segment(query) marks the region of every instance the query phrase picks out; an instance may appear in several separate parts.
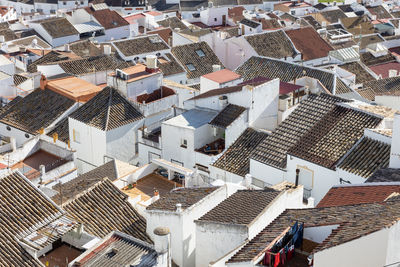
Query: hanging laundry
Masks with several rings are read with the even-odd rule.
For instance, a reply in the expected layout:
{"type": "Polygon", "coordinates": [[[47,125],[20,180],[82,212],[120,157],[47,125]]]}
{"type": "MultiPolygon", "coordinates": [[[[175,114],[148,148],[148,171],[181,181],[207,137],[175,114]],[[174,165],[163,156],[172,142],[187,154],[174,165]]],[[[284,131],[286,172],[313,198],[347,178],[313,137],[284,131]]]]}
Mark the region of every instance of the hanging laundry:
{"type": "Polygon", "coordinates": [[[280,261],[280,253],[276,253],[276,254],[274,258],[274,267],[277,267],[279,265],[280,261]]]}

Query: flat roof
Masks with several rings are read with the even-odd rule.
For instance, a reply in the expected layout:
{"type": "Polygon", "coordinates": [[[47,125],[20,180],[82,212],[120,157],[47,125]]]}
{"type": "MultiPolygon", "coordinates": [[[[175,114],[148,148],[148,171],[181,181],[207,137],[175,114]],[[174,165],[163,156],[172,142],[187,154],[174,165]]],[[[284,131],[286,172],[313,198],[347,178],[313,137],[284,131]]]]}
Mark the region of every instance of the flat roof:
{"type": "MultiPolygon", "coordinates": [[[[138,80],[155,75],[155,74],[159,74],[161,72],[159,70],[155,72],[147,72],[146,69],[146,65],[142,64],[138,64],[127,68],[121,69],[122,71],[123,72],[129,76],[129,79],[125,81],[130,82],[132,82],[138,80]]],[[[114,72],[109,75],[114,76],[117,74],[114,72]]]]}
{"type": "Polygon", "coordinates": [[[84,80],[76,77],[67,77],[65,78],[48,81],[46,86],[47,88],[67,97],[76,101],[85,102],[89,100],[102,90],[102,88],[84,80]]]}
{"type": "Polygon", "coordinates": [[[241,75],[238,74],[230,70],[226,69],[223,69],[218,71],[203,75],[203,77],[221,84],[221,83],[225,83],[231,81],[241,78],[241,75]]]}
{"type": "Polygon", "coordinates": [[[169,125],[185,128],[190,129],[196,129],[204,125],[209,123],[216,115],[218,113],[214,112],[206,111],[198,109],[192,109],[190,110],[185,112],[179,115],[164,122],[162,123],[169,125]]]}

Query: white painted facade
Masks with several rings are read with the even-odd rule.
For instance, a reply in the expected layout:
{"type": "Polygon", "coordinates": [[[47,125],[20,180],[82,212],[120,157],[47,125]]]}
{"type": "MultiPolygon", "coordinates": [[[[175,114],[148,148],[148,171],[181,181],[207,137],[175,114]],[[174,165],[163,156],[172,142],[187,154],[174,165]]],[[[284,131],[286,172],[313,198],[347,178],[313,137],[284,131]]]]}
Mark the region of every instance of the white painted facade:
{"type": "Polygon", "coordinates": [[[170,228],[171,238],[171,244],[172,260],[179,266],[195,266],[196,240],[196,226],[195,221],[217,205],[235,191],[233,188],[228,189],[226,185],[211,193],[192,206],[181,211],[146,210],[146,216],[147,224],[146,233],[154,240],[154,234],[153,232],[156,227],[163,226],[170,228]]]}
{"type": "Polygon", "coordinates": [[[303,187],[300,186],[299,188],[283,191],[248,225],[232,224],[220,223],[216,222],[196,221],[196,267],[207,267],[212,262],[214,262],[247,241],[252,239],[263,229],[267,226],[286,209],[291,208],[303,208],[303,187]]]}
{"type": "Polygon", "coordinates": [[[32,22],[28,25],[31,27],[48,43],[53,47],[57,47],[66,44],[80,40],[79,39],[79,34],[70,35],[57,38],[52,37],[39,23],[32,22]]]}

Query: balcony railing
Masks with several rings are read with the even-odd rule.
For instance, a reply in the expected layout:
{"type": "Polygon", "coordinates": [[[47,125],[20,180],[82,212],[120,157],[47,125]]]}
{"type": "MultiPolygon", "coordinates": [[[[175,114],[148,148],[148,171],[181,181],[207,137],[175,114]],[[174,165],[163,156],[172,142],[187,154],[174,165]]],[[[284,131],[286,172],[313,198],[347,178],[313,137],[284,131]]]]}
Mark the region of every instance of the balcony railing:
{"type": "Polygon", "coordinates": [[[310,189],[304,188],[303,191],[303,200],[307,201],[311,196],[312,189],[310,189]]]}

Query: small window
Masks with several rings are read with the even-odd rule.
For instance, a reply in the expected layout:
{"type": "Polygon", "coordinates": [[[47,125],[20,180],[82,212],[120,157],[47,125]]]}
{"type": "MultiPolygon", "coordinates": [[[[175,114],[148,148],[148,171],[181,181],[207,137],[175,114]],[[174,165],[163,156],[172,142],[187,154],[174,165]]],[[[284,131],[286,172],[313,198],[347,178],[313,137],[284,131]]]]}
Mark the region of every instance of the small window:
{"type": "Polygon", "coordinates": [[[64,1],[63,4],[64,5],[66,5],[68,3],[64,1]]]}
{"type": "Polygon", "coordinates": [[[29,134],[25,134],[25,137],[28,138],[30,137],[29,134]]]}
{"type": "Polygon", "coordinates": [[[183,148],[187,148],[187,140],[186,139],[182,139],[181,143],[181,147],[183,148]]]}
{"type": "Polygon", "coordinates": [[[161,56],[161,53],[156,53],[156,56],[159,57],[161,56]]]}
{"type": "Polygon", "coordinates": [[[197,49],[199,50],[196,50],[197,55],[200,57],[205,57],[205,54],[203,50],[201,49],[197,49]]]}
{"type": "Polygon", "coordinates": [[[79,3],[82,5],[84,5],[84,2],[82,1],[79,3]]]}
{"type": "Polygon", "coordinates": [[[77,143],[80,143],[80,133],[74,129],[73,130],[73,141],[77,143]]]}
{"type": "Polygon", "coordinates": [[[295,15],[295,11],[293,9],[291,12],[291,15],[295,15]]]}
{"type": "Polygon", "coordinates": [[[140,61],[139,60],[139,57],[135,57],[134,60],[136,62],[140,61]]]}
{"type": "Polygon", "coordinates": [[[189,70],[190,71],[195,71],[196,69],[193,64],[189,63],[190,64],[186,64],[186,66],[189,70]]]}
{"type": "Polygon", "coordinates": [[[217,20],[217,18],[214,18],[215,23],[217,20]]]}
{"type": "Polygon", "coordinates": [[[9,131],[11,131],[11,127],[9,126],[8,126],[5,128],[9,131]]]}

